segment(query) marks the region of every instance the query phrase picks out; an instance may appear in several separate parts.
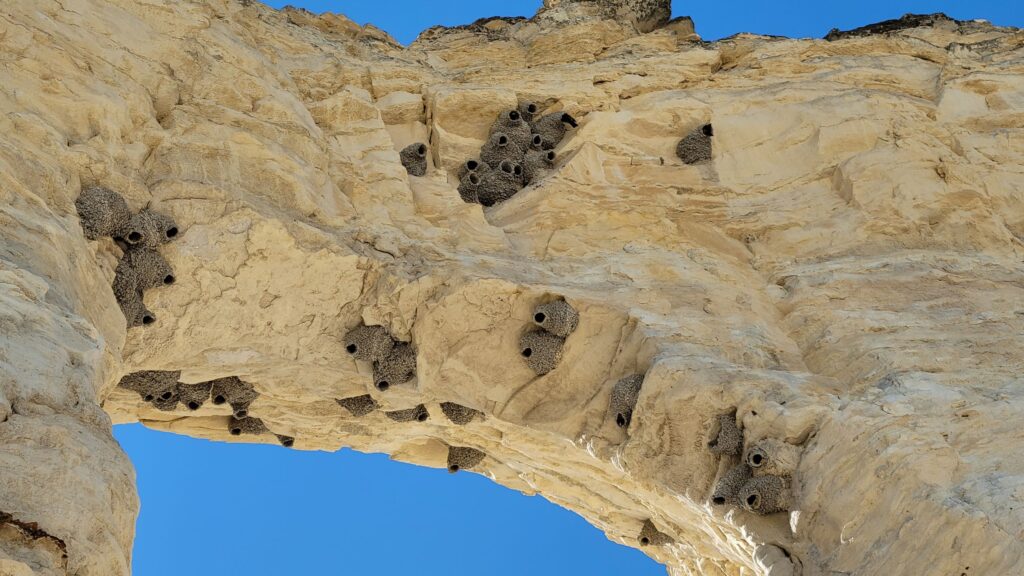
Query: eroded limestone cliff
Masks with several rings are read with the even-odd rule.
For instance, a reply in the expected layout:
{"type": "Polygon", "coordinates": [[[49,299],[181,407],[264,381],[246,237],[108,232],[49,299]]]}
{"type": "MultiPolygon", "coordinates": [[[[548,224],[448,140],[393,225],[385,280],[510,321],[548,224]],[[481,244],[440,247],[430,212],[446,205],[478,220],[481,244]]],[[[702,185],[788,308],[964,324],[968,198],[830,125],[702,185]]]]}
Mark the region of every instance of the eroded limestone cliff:
{"type": "MultiPolygon", "coordinates": [[[[464,468],[577,511],[617,542],[641,547],[676,575],[1024,574],[1024,460],[1012,456],[1024,445],[1024,263],[1024,33],[934,16],[811,41],[741,35],[714,43],[700,42],[687,19],[668,21],[667,1],[549,2],[535,19],[489,19],[462,28],[428,30],[410,48],[338,16],[274,10],[247,0],[7,0],[0,13],[0,575],[127,575],[137,502],[131,466],[110,435],[110,420],[225,441],[278,442],[308,451],[351,447],[422,465],[464,468]],[[74,203],[83,190],[97,185],[118,192],[134,212],[145,208],[174,217],[181,235],[161,249],[177,280],[144,293],[156,322],[129,330],[111,287],[123,247],[109,238],[87,241],[74,203]],[[553,167],[510,200],[487,208],[459,199],[458,168],[479,151],[497,114],[527,100],[579,121],[558,146],[553,167]],[[382,387],[371,363],[346,350],[346,334],[363,324],[380,327],[414,355],[415,379],[382,387]],[[520,338],[537,327],[537,306],[563,300],[579,315],[551,371],[539,376],[524,356],[520,338]],[[745,509],[746,492],[717,497],[722,486],[762,472],[786,478],[785,512],[759,515],[745,509]],[[709,124],[712,160],[686,165],[675,154],[680,138],[709,124]],[[160,395],[117,386],[123,376],[144,371],[171,373],[160,395]],[[417,141],[429,144],[427,175],[408,176],[398,152],[417,141]]],[[[769,481],[756,504],[776,505],[769,481]]]]}

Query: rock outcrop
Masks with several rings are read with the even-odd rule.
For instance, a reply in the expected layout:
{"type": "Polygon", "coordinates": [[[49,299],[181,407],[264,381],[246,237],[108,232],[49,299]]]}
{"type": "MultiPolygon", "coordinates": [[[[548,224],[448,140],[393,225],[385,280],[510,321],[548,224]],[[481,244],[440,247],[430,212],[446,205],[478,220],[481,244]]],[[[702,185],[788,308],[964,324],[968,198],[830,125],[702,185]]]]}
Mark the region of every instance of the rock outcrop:
{"type": "Polygon", "coordinates": [[[0,10],[0,328],[0,574],[128,575],[137,502],[131,465],[110,436],[111,422],[141,422],[153,428],[228,442],[277,442],[300,450],[355,448],[426,466],[467,470],[573,509],[619,543],[640,547],[675,574],[1024,574],[1024,461],[1016,457],[1024,408],[1024,34],[1019,30],[931,17],[807,41],[745,35],[701,43],[687,20],[667,21],[668,1],[548,2],[534,19],[488,19],[466,27],[428,29],[410,48],[339,16],[273,10],[250,0],[8,0],[0,10]],[[81,225],[75,203],[83,191],[101,187],[121,194],[133,215],[144,209],[173,217],[178,234],[160,250],[176,280],[143,296],[160,321],[129,331],[111,286],[125,246],[81,225]],[[568,114],[579,124],[558,144],[552,167],[507,201],[488,207],[462,201],[458,189],[465,161],[476,158],[498,113],[535,102],[537,115],[568,114]],[[550,371],[539,374],[521,356],[520,338],[534,330],[537,306],[564,298],[579,316],[550,371]],[[358,359],[346,350],[346,334],[356,326],[380,326],[404,351],[400,363],[358,359]],[[167,402],[118,385],[123,376],[146,372],[176,374],[167,402]],[[785,477],[741,467],[718,504],[715,486],[756,451],[784,455],[785,477]],[[715,129],[696,164],[675,155],[681,138],[711,123],[715,129]],[[621,425],[610,411],[616,382],[644,375],[621,425]],[[206,401],[206,386],[227,378],[247,383],[243,401],[206,401]],[[424,142],[430,170],[410,178],[399,152],[424,142]],[[383,391],[374,386],[389,369],[400,379],[383,391]]]}

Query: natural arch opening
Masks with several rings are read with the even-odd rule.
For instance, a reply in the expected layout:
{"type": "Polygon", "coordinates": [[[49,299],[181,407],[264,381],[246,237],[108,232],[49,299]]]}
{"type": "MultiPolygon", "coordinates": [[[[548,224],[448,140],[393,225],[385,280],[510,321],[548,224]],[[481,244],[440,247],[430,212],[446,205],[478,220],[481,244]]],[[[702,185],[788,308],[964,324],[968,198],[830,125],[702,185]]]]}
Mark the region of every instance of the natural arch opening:
{"type": "Polygon", "coordinates": [[[134,424],[116,426],[113,432],[135,465],[142,504],[133,555],[134,573],[150,576],[176,575],[185,572],[197,576],[231,573],[315,573],[343,566],[349,573],[491,574],[499,576],[529,573],[540,576],[573,573],[614,573],[662,576],[665,568],[637,550],[614,543],[579,516],[539,497],[527,497],[473,473],[449,474],[445,471],[392,461],[384,454],[364,454],[347,449],[336,452],[301,452],[270,445],[217,443],[153,430],[134,424]],[[166,562],[168,542],[177,550],[189,551],[174,562],[166,562]]]}

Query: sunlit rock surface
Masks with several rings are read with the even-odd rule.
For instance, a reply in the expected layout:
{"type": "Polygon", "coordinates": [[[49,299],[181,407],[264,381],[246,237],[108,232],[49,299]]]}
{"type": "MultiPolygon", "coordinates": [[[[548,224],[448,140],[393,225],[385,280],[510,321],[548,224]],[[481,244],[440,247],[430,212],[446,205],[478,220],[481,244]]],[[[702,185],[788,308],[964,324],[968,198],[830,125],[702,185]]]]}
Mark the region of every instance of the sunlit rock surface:
{"type": "Polygon", "coordinates": [[[351,447],[426,466],[447,467],[450,446],[484,452],[468,471],[575,510],[617,542],[640,547],[678,575],[1011,574],[1024,573],[1024,438],[1024,36],[1019,30],[939,18],[826,41],[739,36],[713,43],[700,43],[689,20],[664,21],[658,2],[548,2],[536,19],[492,19],[461,28],[428,30],[406,50],[381,31],[332,16],[226,0],[7,0],[0,16],[0,575],[127,575],[137,502],[130,463],[110,436],[110,420],[225,441],[285,443],[306,451],[351,447]],[[157,322],[128,331],[110,287],[121,250],[112,240],[86,241],[73,203],[83,188],[98,184],[121,193],[133,211],[147,207],[174,216],[182,235],[162,249],[178,281],[144,294],[157,322]],[[509,201],[486,209],[459,199],[457,169],[481,147],[496,114],[531,99],[545,112],[567,112],[580,122],[558,146],[554,168],[509,201]],[[750,454],[711,452],[722,415],[733,412],[746,444],[788,445],[791,512],[762,516],[710,499],[719,477],[750,454]],[[229,402],[163,411],[117,384],[122,376],[142,370],[180,371],[183,385],[236,376],[259,394],[247,409],[267,433],[232,436],[229,402]],[[378,325],[415,351],[415,379],[378,391],[370,362],[355,361],[345,348],[344,335],[359,324],[378,325]],[[554,370],[538,378],[521,355],[520,336],[535,327],[534,308],[562,297],[580,314],[554,370]],[[712,160],[686,165],[675,154],[680,138],[707,123],[714,126],[712,160]],[[645,374],[629,421],[620,426],[609,404],[616,381],[645,374]],[[398,152],[416,141],[430,144],[428,175],[407,176],[398,152]],[[452,422],[440,403],[470,408],[468,424],[452,422]],[[337,401],[369,395],[354,412],[337,401]]]}

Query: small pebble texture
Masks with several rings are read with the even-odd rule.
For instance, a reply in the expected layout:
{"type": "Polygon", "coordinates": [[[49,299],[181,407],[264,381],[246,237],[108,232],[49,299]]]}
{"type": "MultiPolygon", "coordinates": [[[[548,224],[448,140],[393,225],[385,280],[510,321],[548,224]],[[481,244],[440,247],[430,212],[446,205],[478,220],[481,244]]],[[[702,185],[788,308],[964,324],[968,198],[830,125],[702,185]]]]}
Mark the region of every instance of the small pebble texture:
{"type": "Polygon", "coordinates": [[[181,371],[139,371],[124,376],[119,382],[118,387],[137,392],[144,402],[150,402],[159,398],[167,399],[176,394],[181,371]]]}
{"type": "Polygon", "coordinates": [[[472,172],[479,172],[481,173],[489,171],[491,168],[488,164],[478,159],[469,159],[460,166],[458,173],[459,180],[461,180],[468,174],[472,172]]]}
{"type": "Polygon", "coordinates": [[[610,398],[609,413],[619,428],[628,428],[632,420],[633,414],[645,376],[639,373],[621,378],[613,387],[610,398]]]}
{"type": "MultiPolygon", "coordinates": [[[[538,105],[531,101],[525,100],[519,102],[517,108],[523,119],[525,121],[529,124],[533,122],[534,116],[538,113],[539,109],[538,105]]],[[[531,131],[532,129],[532,123],[531,125],[531,131]]]]}
{"type": "Polygon", "coordinates": [[[262,420],[258,418],[253,417],[233,418],[228,418],[228,429],[230,434],[235,436],[240,435],[261,435],[268,431],[262,420]]]}
{"type": "Polygon", "coordinates": [[[361,417],[371,413],[379,407],[377,403],[370,394],[335,400],[338,404],[350,412],[354,417],[361,417]]]}
{"type": "Polygon", "coordinates": [[[155,320],[155,315],[145,308],[143,292],[139,285],[140,281],[136,270],[122,260],[116,268],[112,288],[114,296],[125,318],[128,329],[150,323],[155,320]]]}
{"type": "Polygon", "coordinates": [[[401,342],[396,344],[392,350],[384,359],[374,362],[373,367],[374,384],[377,389],[383,391],[394,385],[403,384],[415,378],[416,370],[416,350],[408,343],[401,342]]]}
{"type": "Polygon", "coordinates": [[[178,229],[173,219],[166,215],[151,210],[142,210],[130,218],[124,238],[128,244],[142,247],[155,248],[172,240],[178,235],[178,229]]]}
{"type": "Polygon", "coordinates": [[[579,313],[564,300],[557,300],[538,306],[534,312],[534,322],[546,331],[557,336],[564,338],[568,337],[577,327],[579,320],[579,313]]]}
{"type": "Polygon", "coordinates": [[[227,377],[211,381],[211,395],[214,404],[229,404],[236,416],[242,417],[248,410],[249,405],[259,396],[251,384],[243,381],[237,377],[227,377]]]}
{"type": "Polygon", "coordinates": [[[451,402],[442,402],[440,405],[442,411],[451,422],[460,426],[468,424],[478,417],[483,417],[483,413],[477,410],[451,402]]]}
{"type": "Polygon", "coordinates": [[[672,538],[658,530],[651,520],[647,519],[643,524],[639,535],[637,539],[640,546],[662,546],[673,542],[672,538]]]}
{"type": "Polygon", "coordinates": [[[480,159],[493,168],[499,167],[503,161],[508,161],[513,164],[517,164],[521,163],[526,152],[507,135],[499,132],[498,132],[491,135],[480,151],[480,159]]]}
{"type": "Polygon", "coordinates": [[[344,344],[346,350],[355,360],[368,361],[377,361],[384,360],[391,353],[395,346],[395,342],[384,326],[371,326],[361,325],[351,330],[345,335],[344,344]]]}
{"type": "Polygon", "coordinates": [[[143,291],[162,286],[173,284],[176,280],[170,264],[157,250],[145,247],[130,247],[124,254],[118,268],[125,266],[133,270],[137,279],[136,288],[143,291]]]}
{"type": "Polygon", "coordinates": [[[428,161],[427,157],[428,147],[422,143],[413,143],[406,147],[400,151],[400,161],[406,169],[409,175],[419,177],[427,175],[428,161]]]}
{"type": "Polygon", "coordinates": [[[497,169],[481,174],[481,181],[477,189],[478,201],[485,206],[490,206],[507,200],[513,197],[522,187],[522,167],[518,164],[513,164],[508,160],[503,160],[497,169]]]}
{"type": "Polygon", "coordinates": [[[492,123],[489,133],[492,135],[498,133],[506,135],[510,140],[514,144],[518,147],[520,151],[524,152],[530,147],[533,134],[531,127],[523,118],[521,114],[518,110],[509,110],[501,113],[496,120],[492,123]]]}
{"type": "Polygon", "coordinates": [[[708,443],[709,450],[714,454],[721,455],[738,455],[742,452],[744,438],[742,432],[739,428],[736,422],[736,418],[734,413],[723,414],[718,417],[718,430],[713,437],[708,443]]]}
{"type": "Polygon", "coordinates": [[[194,384],[178,384],[177,389],[178,396],[182,404],[189,410],[196,410],[209,400],[211,396],[212,383],[208,382],[194,384]]]}
{"type": "Polygon", "coordinates": [[[574,126],[576,122],[572,117],[565,113],[561,112],[557,112],[545,115],[536,120],[533,127],[535,133],[539,134],[542,138],[543,142],[542,147],[546,150],[555,148],[563,139],[569,128],[574,126]]]}
{"type": "Polygon", "coordinates": [[[798,467],[803,448],[774,438],[765,438],[748,447],[744,456],[744,460],[752,469],[755,475],[791,476],[798,467]]]}
{"type": "Polygon", "coordinates": [[[737,497],[743,507],[752,512],[763,515],[771,514],[788,511],[790,507],[791,494],[789,478],[766,475],[764,476],[756,476],[747,481],[740,490],[737,497]]]}
{"type": "Polygon", "coordinates": [[[412,422],[416,421],[421,422],[426,421],[430,417],[425,405],[421,404],[413,408],[394,411],[385,412],[385,416],[396,422],[412,422]]]}
{"type": "Polygon", "coordinates": [[[527,185],[540,179],[544,172],[552,168],[557,154],[551,150],[546,151],[542,150],[531,149],[526,154],[523,166],[524,170],[523,179],[523,183],[527,185]]]}
{"type": "Polygon", "coordinates": [[[715,485],[712,497],[712,503],[717,506],[735,506],[739,504],[737,496],[741,488],[748,482],[752,475],[751,468],[744,463],[740,463],[732,467],[724,474],[720,478],[715,485]]]}
{"type": "Polygon", "coordinates": [[[458,192],[461,199],[467,203],[479,203],[479,188],[482,181],[482,172],[467,172],[462,178],[458,187],[458,192]]]}
{"type": "Polygon", "coordinates": [[[162,396],[158,397],[152,401],[152,405],[159,410],[166,412],[171,412],[177,410],[180,400],[176,389],[171,395],[172,396],[166,398],[162,396]]]}
{"type": "Polygon", "coordinates": [[[538,375],[544,375],[555,369],[561,359],[563,345],[565,339],[542,330],[532,330],[523,334],[520,340],[520,355],[531,369],[538,375]]]}
{"type": "Polygon", "coordinates": [[[486,456],[484,452],[471,447],[461,447],[451,446],[448,451],[447,464],[449,472],[453,473],[462,470],[467,470],[472,469],[481,463],[486,456]]]}
{"type": "Polygon", "coordinates": [[[108,188],[97,186],[84,189],[77,199],[75,204],[85,236],[90,240],[96,240],[102,237],[121,237],[126,233],[131,217],[130,209],[123,197],[108,188]]]}
{"type": "Polygon", "coordinates": [[[711,124],[707,124],[688,133],[678,144],[676,150],[676,154],[685,164],[698,164],[708,162],[712,160],[712,148],[713,132],[711,124]]]}

